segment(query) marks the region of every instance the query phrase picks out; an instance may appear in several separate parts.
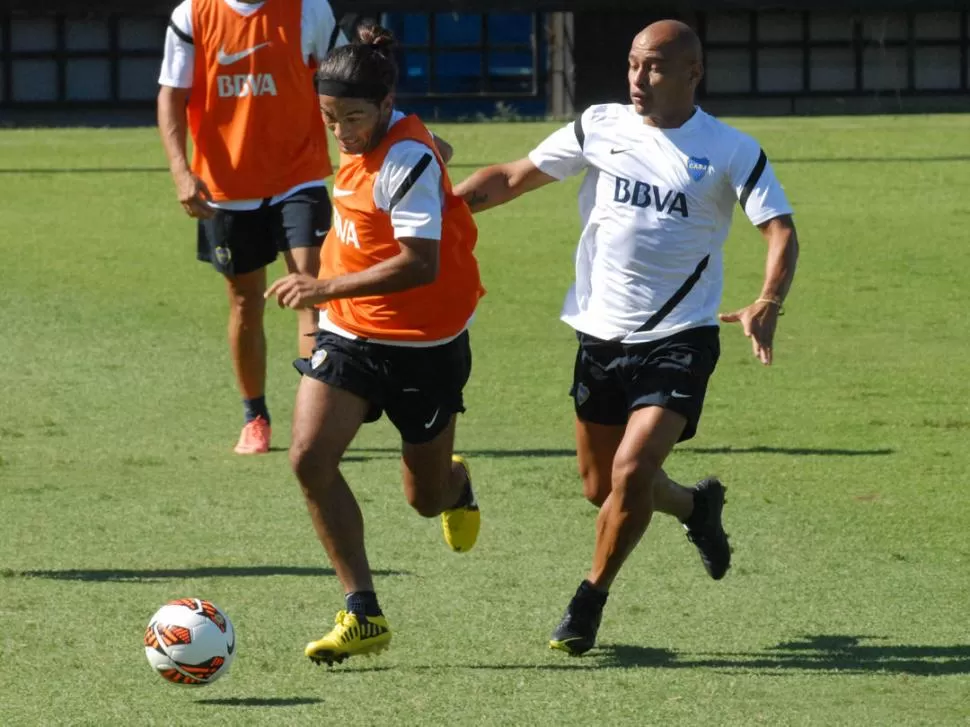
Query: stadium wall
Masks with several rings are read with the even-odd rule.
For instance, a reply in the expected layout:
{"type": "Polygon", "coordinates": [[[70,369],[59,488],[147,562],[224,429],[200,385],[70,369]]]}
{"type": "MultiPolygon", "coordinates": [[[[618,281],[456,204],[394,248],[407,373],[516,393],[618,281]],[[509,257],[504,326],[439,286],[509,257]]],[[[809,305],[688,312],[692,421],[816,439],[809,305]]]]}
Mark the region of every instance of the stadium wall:
{"type": "MultiPolygon", "coordinates": [[[[789,114],[970,110],[970,0],[897,0],[838,2],[827,0],[696,0],[680,2],[621,2],[614,0],[542,0],[343,2],[333,3],[347,25],[365,16],[377,17],[393,27],[403,41],[402,106],[442,118],[486,116],[568,116],[591,102],[624,99],[626,46],[635,31],[657,17],[678,17],[695,27],[705,42],[707,75],[699,93],[705,107],[718,113],[789,114]]],[[[87,111],[116,120],[150,118],[166,18],[176,0],[104,0],[95,3],[72,0],[0,0],[0,121],[12,122],[42,116],[54,118],[87,111]]]]}

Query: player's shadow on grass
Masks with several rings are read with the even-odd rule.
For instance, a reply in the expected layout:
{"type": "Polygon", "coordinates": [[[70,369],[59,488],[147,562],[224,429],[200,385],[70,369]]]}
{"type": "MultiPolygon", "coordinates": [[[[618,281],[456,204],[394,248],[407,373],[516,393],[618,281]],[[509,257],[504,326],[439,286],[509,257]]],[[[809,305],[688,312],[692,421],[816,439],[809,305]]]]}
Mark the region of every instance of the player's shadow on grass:
{"type": "MultiPolygon", "coordinates": [[[[775,164],[834,164],[873,163],[906,163],[959,162],[970,161],[970,155],[935,155],[933,156],[889,157],[869,156],[817,157],[773,157],[771,161],[775,164]]],[[[448,167],[452,169],[476,169],[496,163],[496,161],[488,162],[449,162],[448,167]]]]}
{"type": "Polygon", "coordinates": [[[26,168],[0,168],[0,175],[16,174],[86,174],[135,173],[166,173],[170,171],[168,167],[156,166],[134,166],[130,167],[92,167],[26,168]]]}
{"type": "MultiPolygon", "coordinates": [[[[774,454],[796,456],[885,456],[894,454],[895,450],[891,448],[853,449],[845,448],[752,446],[741,447],[727,445],[707,447],[686,447],[677,451],[698,454],[774,454]]],[[[463,449],[459,452],[470,457],[493,458],[549,458],[576,457],[575,449],[463,449]]],[[[351,448],[344,459],[348,461],[365,462],[370,460],[387,459],[394,459],[400,456],[400,450],[396,448],[351,448]]]]}
{"type": "Polygon", "coordinates": [[[939,646],[904,644],[882,644],[886,639],[879,637],[840,635],[802,636],[798,641],[784,642],[762,651],[702,654],[678,653],[665,650],[626,645],[604,645],[601,649],[600,665],[605,666],[739,670],[754,670],[764,674],[821,673],[865,674],[870,673],[899,674],[918,676],[945,676],[970,674],[970,644],[939,646]]]}
{"type": "Polygon", "coordinates": [[[713,447],[686,447],[677,451],[700,454],[776,454],[806,456],[884,456],[893,454],[895,450],[891,448],[865,449],[798,447],[784,447],[762,446],[738,447],[728,445],[713,447]]]}
{"type": "MultiPolygon", "coordinates": [[[[458,448],[457,453],[470,457],[493,458],[547,458],[576,457],[576,449],[547,449],[543,448],[529,449],[472,449],[458,448]]],[[[350,461],[366,461],[374,459],[394,459],[400,457],[400,448],[350,448],[344,459],[350,461]]]]}
{"type": "Polygon", "coordinates": [[[307,697],[273,698],[243,697],[228,697],[226,698],[205,698],[196,700],[196,703],[206,705],[253,707],[279,707],[308,705],[322,703],[324,699],[307,697]]]}
{"type": "MultiPolygon", "coordinates": [[[[54,570],[0,571],[0,577],[22,577],[72,581],[93,582],[146,583],[164,580],[215,577],[309,576],[335,576],[335,571],[330,568],[299,566],[271,565],[260,566],[221,566],[165,569],[118,569],[86,570],[82,569],[54,570]]],[[[372,572],[376,575],[389,576],[413,575],[408,571],[379,569],[372,572]]]]}
{"type": "MultiPolygon", "coordinates": [[[[873,156],[857,157],[812,157],[772,158],[774,164],[836,164],[859,163],[900,163],[963,162],[970,161],[970,155],[941,155],[939,156],[904,157],[877,157],[873,156]]],[[[162,166],[134,166],[130,167],[55,167],[51,168],[35,167],[0,168],[0,175],[41,174],[101,174],[124,173],[168,173],[170,168],[162,166]]],[[[453,162],[448,165],[450,169],[477,169],[495,163],[500,160],[473,162],[453,162]]]]}

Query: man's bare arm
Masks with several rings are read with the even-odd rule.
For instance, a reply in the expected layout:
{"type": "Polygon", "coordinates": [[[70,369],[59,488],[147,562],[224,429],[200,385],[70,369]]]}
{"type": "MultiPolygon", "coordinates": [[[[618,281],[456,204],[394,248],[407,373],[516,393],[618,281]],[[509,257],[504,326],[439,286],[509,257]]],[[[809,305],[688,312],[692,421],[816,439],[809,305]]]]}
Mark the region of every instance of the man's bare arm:
{"type": "Polygon", "coordinates": [[[510,201],[525,193],[558,180],[540,170],[528,157],[517,161],[489,166],[479,170],[455,186],[454,192],[465,200],[473,213],[483,211],[510,201]]]}

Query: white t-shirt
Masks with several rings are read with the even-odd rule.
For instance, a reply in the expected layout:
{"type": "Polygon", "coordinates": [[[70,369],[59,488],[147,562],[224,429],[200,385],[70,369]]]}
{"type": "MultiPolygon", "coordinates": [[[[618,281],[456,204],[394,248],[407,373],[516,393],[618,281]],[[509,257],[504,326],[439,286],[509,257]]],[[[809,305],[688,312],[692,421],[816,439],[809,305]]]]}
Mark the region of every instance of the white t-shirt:
{"type": "MultiPolygon", "coordinates": [[[[373,186],[373,198],[377,208],[389,213],[396,239],[411,237],[441,240],[442,215],[445,199],[442,183],[442,171],[435,155],[429,147],[419,141],[408,139],[393,144],[388,151],[373,186]],[[400,187],[415,169],[421,170],[406,193],[392,208],[390,202],[400,187]]],[[[412,347],[427,347],[441,345],[457,337],[462,332],[443,340],[414,342],[368,339],[376,343],[412,347]]],[[[320,328],[349,338],[359,337],[331,322],[324,311],[320,317],[320,328]]],[[[405,114],[397,110],[392,113],[388,129],[404,118],[405,114]]],[[[335,186],[332,191],[334,199],[343,195],[345,191],[335,186]]]]}
{"type": "MultiPolygon", "coordinates": [[[[192,22],[192,0],[183,0],[172,12],[165,39],[163,59],[158,82],[163,86],[187,89],[192,87],[194,70],[195,46],[189,39],[194,37],[192,22]]],[[[338,26],[332,8],[327,0],[302,0],[301,19],[301,44],[305,62],[309,65],[311,57],[319,61],[326,57],[332,48],[347,44],[347,39],[338,26]]],[[[213,207],[238,211],[256,209],[263,203],[259,199],[211,203],[213,207]]],[[[264,3],[246,3],[239,0],[222,0],[233,10],[243,16],[247,16],[257,11],[264,3]]],[[[324,185],[324,180],[320,179],[300,184],[271,199],[270,204],[276,204],[302,189],[324,185]]]]}
{"type": "Polygon", "coordinates": [[[589,107],[575,122],[553,133],[529,154],[530,160],[543,172],[558,179],[586,172],[579,194],[579,209],[583,227],[575,257],[575,281],[566,297],[560,318],[575,329],[601,339],[636,343],[660,339],[685,329],[716,324],[723,287],[723,243],[728,234],[734,208],[739,202],[753,225],[793,212],[758,141],[697,109],[692,117],[678,129],[662,129],[646,125],[630,105],[608,104],[589,107]]]}

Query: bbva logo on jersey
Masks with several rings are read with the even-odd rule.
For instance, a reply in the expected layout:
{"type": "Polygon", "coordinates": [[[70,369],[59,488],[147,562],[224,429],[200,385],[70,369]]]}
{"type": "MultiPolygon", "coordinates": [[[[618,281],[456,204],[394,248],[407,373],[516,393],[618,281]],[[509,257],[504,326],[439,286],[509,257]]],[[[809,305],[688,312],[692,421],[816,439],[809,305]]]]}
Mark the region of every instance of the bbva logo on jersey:
{"type": "Polygon", "coordinates": [[[241,98],[249,96],[278,95],[277,88],[272,75],[268,73],[258,73],[254,74],[217,75],[218,94],[220,98],[241,98]]]}
{"type": "Polygon", "coordinates": [[[625,203],[642,208],[654,207],[658,213],[671,215],[678,211],[682,217],[687,218],[689,215],[686,198],[683,192],[675,193],[671,190],[663,190],[657,186],[645,182],[616,177],[614,196],[614,202],[625,203]]]}
{"type": "Polygon", "coordinates": [[[332,228],[335,232],[339,240],[344,244],[353,246],[360,250],[361,247],[355,224],[351,219],[344,220],[339,213],[338,209],[335,206],[332,213],[332,228]]]}

